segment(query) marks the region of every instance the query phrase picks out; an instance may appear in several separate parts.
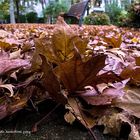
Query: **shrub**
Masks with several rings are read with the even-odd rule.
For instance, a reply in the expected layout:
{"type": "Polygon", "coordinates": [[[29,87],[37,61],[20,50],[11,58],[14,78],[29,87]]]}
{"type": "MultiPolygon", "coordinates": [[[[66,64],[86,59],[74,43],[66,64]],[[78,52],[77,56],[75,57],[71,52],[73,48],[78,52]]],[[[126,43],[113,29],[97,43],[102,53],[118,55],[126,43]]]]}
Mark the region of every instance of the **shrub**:
{"type": "Polygon", "coordinates": [[[131,4],[131,5],[128,11],[129,15],[130,23],[133,27],[134,26],[140,27],[140,2],[138,2],[131,4]]]}
{"type": "Polygon", "coordinates": [[[119,7],[117,2],[115,1],[114,1],[110,4],[106,4],[106,12],[110,18],[111,23],[117,25],[118,25],[119,21],[119,17],[121,16],[122,8],[119,7]]]}
{"type": "Polygon", "coordinates": [[[120,12],[122,13],[118,16],[118,20],[117,25],[122,26],[127,26],[129,18],[128,12],[124,10],[120,12]]]}
{"type": "Polygon", "coordinates": [[[44,23],[44,18],[43,17],[39,17],[38,19],[38,23],[44,23]]]}
{"type": "Polygon", "coordinates": [[[109,25],[110,23],[110,19],[108,15],[104,13],[93,13],[91,14],[86,17],[85,16],[84,22],[85,24],[92,25],[109,25]]]}
{"type": "Polygon", "coordinates": [[[26,23],[26,15],[19,15],[19,19],[20,23],[26,23]]]}
{"type": "Polygon", "coordinates": [[[38,19],[37,14],[36,12],[30,12],[26,14],[27,22],[30,23],[37,23],[38,19]]]}
{"type": "Polygon", "coordinates": [[[4,19],[6,20],[6,23],[10,23],[10,15],[4,15],[4,19]]]}

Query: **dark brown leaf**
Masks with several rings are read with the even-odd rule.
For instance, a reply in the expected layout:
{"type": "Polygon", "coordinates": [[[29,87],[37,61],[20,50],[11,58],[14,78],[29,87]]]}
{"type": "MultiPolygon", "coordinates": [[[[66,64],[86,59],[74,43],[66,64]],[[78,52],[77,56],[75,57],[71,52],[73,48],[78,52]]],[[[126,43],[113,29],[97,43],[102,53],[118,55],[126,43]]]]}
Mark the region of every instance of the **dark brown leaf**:
{"type": "Polygon", "coordinates": [[[67,101],[65,96],[63,95],[61,91],[60,84],[57,78],[53,72],[51,67],[48,63],[45,57],[46,56],[41,55],[40,56],[42,60],[42,62],[41,69],[43,73],[42,82],[43,87],[47,90],[52,98],[58,102],[64,104],[66,104],[67,101]]]}
{"type": "Polygon", "coordinates": [[[63,83],[66,89],[68,89],[68,91],[73,92],[77,90],[80,90],[84,88],[84,87],[92,84],[93,80],[101,69],[105,66],[105,62],[106,56],[104,55],[99,55],[92,58],[86,62],[82,62],[82,61],[81,57],[76,54],[74,58],[67,62],[60,64],[55,70],[56,75],[58,76],[63,83]]]}

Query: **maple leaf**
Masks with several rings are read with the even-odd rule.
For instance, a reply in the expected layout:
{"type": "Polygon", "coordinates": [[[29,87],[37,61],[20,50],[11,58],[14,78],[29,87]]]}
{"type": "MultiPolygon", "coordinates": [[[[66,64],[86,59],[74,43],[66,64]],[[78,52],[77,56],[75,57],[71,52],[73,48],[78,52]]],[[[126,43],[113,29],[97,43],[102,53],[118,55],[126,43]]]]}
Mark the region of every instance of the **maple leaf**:
{"type": "Polygon", "coordinates": [[[87,46],[87,42],[86,42],[80,38],[76,32],[74,31],[67,25],[61,26],[63,25],[56,25],[55,29],[54,29],[52,37],[48,40],[41,38],[43,39],[37,39],[35,40],[36,48],[37,49],[36,52],[41,54],[45,56],[50,62],[53,62],[57,64],[64,62],[70,59],[74,56],[74,47],[76,47],[78,49],[79,53],[83,54],[84,53],[87,46]]]}
{"type": "Polygon", "coordinates": [[[138,43],[140,40],[139,39],[134,37],[131,41],[134,43],[138,43]]]}
{"type": "MultiPolygon", "coordinates": [[[[7,107],[8,107],[8,105],[2,104],[2,103],[0,104],[0,120],[6,117],[8,113],[7,113],[7,107]]],[[[2,101],[3,99],[2,98],[0,98],[0,101],[2,101]]],[[[4,100],[6,100],[4,99],[4,100]]]]}
{"type": "Polygon", "coordinates": [[[98,119],[99,119],[104,116],[108,116],[113,114],[111,113],[118,113],[118,111],[115,107],[114,109],[111,105],[101,105],[97,106],[93,106],[89,108],[91,109],[86,109],[86,108],[82,110],[86,113],[89,114],[94,118],[92,119],[96,120],[97,123],[98,119]]]}
{"type": "Polygon", "coordinates": [[[13,38],[3,38],[5,39],[0,39],[0,47],[4,49],[4,50],[8,50],[12,48],[12,47],[16,47],[21,43],[17,42],[19,41],[13,38]]]}
{"type": "Polygon", "coordinates": [[[136,66],[140,66],[140,57],[136,57],[135,59],[136,63],[136,66]]]}
{"type": "Polygon", "coordinates": [[[77,47],[78,51],[79,49],[80,54],[84,53],[86,46],[86,42],[83,41],[70,27],[66,26],[59,25],[59,27],[56,27],[54,30],[54,35],[52,37],[53,46],[55,50],[56,53],[58,54],[62,61],[63,62],[70,58],[72,58],[73,54],[74,55],[73,51],[74,53],[74,47],[77,47]]]}
{"type": "Polygon", "coordinates": [[[44,87],[49,93],[52,98],[58,102],[64,104],[66,104],[67,101],[65,96],[62,94],[59,81],[58,80],[51,67],[47,61],[45,57],[46,56],[41,55],[40,56],[42,60],[41,71],[42,69],[43,75],[42,80],[42,84],[44,87]]]}
{"type": "Polygon", "coordinates": [[[63,83],[66,89],[71,93],[76,91],[77,90],[83,89],[84,87],[92,84],[93,82],[93,80],[101,69],[105,66],[105,63],[106,55],[100,55],[93,57],[86,62],[82,62],[81,56],[78,55],[80,54],[75,53],[75,57],[72,59],[66,62],[62,63],[58,66],[54,70],[56,74],[63,83]]]}
{"type": "Polygon", "coordinates": [[[122,42],[122,38],[121,34],[120,34],[117,39],[113,36],[108,36],[104,37],[105,42],[109,44],[108,45],[112,47],[113,48],[119,48],[120,47],[122,42]]]}
{"type": "Polygon", "coordinates": [[[21,58],[22,54],[21,56],[21,49],[18,50],[11,53],[10,54],[10,59],[14,59],[21,58]]]}
{"type": "Polygon", "coordinates": [[[76,117],[69,111],[70,112],[67,112],[64,116],[65,121],[71,124],[75,121],[76,117]]]}

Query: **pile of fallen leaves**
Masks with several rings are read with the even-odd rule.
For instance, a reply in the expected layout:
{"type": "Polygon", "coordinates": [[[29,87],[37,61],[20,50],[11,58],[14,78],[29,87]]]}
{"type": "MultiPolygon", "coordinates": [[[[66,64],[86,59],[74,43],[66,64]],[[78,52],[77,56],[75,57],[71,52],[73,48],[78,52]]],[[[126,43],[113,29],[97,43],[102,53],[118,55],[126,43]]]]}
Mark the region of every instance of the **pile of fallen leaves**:
{"type": "Polygon", "coordinates": [[[78,120],[89,130],[96,125],[104,125],[104,133],[109,133],[119,137],[122,124],[128,125],[131,129],[128,138],[134,140],[139,140],[140,138],[139,124],[140,112],[140,87],[139,89],[140,81],[140,33],[134,29],[118,28],[114,26],[86,26],[80,27],[67,25],[61,18],[56,25],[30,25],[26,24],[8,25],[2,26],[0,32],[0,120],[27,106],[27,102],[31,102],[34,108],[35,108],[38,103],[48,99],[54,100],[58,103],[64,105],[67,111],[64,117],[66,121],[72,124],[76,120],[78,120]]]}

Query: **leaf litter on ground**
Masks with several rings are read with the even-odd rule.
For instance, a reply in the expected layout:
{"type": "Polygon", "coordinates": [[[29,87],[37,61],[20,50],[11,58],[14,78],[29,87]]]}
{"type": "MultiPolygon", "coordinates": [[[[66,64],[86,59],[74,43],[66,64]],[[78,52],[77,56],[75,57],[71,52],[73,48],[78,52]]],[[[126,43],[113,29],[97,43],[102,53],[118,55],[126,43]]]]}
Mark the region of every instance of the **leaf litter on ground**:
{"type": "Polygon", "coordinates": [[[109,133],[118,137],[121,132],[121,128],[124,122],[131,128],[131,130],[128,135],[128,139],[136,140],[140,139],[139,132],[139,125],[133,122],[140,118],[139,93],[140,73],[140,35],[138,30],[127,28],[120,28],[113,26],[87,26],[79,27],[75,25],[70,26],[65,23],[62,18],[59,17],[56,25],[32,24],[27,24],[3,25],[3,29],[0,30],[0,120],[11,115],[19,110],[30,106],[26,103],[30,100],[32,100],[32,105],[36,106],[39,103],[47,99],[53,100],[65,106],[67,113],[63,116],[67,122],[71,124],[76,120],[82,123],[86,128],[91,130],[96,125],[105,125],[104,133],[109,133]]]}

